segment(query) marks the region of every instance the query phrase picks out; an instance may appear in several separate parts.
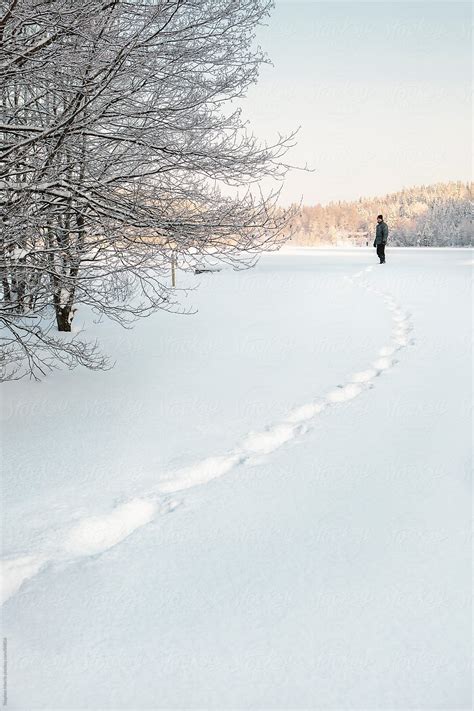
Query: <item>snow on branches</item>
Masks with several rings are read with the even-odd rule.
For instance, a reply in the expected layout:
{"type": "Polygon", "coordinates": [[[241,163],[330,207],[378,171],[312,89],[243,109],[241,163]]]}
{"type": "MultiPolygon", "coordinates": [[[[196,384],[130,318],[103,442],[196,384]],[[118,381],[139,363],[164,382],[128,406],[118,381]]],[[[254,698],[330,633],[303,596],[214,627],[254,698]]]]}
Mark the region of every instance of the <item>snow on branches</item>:
{"type": "Polygon", "coordinates": [[[1,295],[0,316],[6,336],[2,362],[6,379],[27,372],[36,376],[58,363],[104,368],[107,363],[94,347],[54,330],[70,332],[75,310],[80,304],[125,324],[156,309],[180,310],[166,278],[171,253],[185,260],[191,256],[212,254],[237,268],[251,263],[262,249],[274,249],[287,237],[290,214],[276,208],[278,190],[265,197],[251,188],[267,175],[281,181],[289,166],[282,161],[295,136],[281,137],[272,145],[263,145],[249,131],[235,103],[257,79],[259,67],[267,59],[254,44],[254,30],[270,11],[267,0],[202,0],[28,0],[0,1],[1,146],[0,155],[0,197],[2,226],[0,246],[1,295]],[[243,185],[244,196],[231,197],[243,185]]]}

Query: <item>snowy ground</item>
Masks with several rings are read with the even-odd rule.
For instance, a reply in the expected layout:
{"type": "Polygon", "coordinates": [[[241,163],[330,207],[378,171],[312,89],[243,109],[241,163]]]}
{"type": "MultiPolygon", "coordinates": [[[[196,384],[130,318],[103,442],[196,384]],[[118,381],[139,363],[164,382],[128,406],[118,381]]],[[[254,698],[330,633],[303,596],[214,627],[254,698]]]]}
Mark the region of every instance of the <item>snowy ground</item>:
{"type": "Polygon", "coordinates": [[[466,250],[388,250],[387,265],[378,266],[372,249],[301,250],[265,256],[254,271],[194,276],[179,274],[180,284],[201,284],[184,301],[200,310],[193,316],[154,315],[129,332],[104,323],[89,329],[118,360],[108,373],[57,372],[41,383],[9,383],[2,387],[4,583],[3,631],[8,640],[8,703],[15,709],[470,709],[470,553],[471,253],[466,250]]]}

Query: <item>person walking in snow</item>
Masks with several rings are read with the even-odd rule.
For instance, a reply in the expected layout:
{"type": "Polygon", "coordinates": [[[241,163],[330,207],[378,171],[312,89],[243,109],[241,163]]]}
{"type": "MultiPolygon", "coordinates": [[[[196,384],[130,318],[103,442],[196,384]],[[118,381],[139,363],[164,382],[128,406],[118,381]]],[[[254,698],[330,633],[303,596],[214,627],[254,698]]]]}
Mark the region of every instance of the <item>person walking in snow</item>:
{"type": "Polygon", "coordinates": [[[377,218],[376,234],[373,246],[377,249],[377,255],[380,261],[380,264],[385,263],[385,246],[387,242],[388,234],[388,228],[387,224],[383,221],[383,215],[379,214],[377,218]]]}

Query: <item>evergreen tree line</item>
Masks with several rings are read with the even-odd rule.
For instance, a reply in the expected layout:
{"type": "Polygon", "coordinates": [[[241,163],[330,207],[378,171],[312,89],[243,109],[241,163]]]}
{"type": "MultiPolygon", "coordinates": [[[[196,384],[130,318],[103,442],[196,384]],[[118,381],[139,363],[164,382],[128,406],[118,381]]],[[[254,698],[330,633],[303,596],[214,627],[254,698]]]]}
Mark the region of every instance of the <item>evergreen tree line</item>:
{"type": "Polygon", "coordinates": [[[372,245],[377,215],[382,212],[390,230],[389,239],[391,244],[397,246],[469,246],[472,242],[472,184],[458,181],[408,188],[382,197],[364,198],[350,202],[332,202],[326,205],[303,206],[299,214],[293,221],[294,235],[292,239],[293,244],[305,245],[342,244],[372,245]]]}

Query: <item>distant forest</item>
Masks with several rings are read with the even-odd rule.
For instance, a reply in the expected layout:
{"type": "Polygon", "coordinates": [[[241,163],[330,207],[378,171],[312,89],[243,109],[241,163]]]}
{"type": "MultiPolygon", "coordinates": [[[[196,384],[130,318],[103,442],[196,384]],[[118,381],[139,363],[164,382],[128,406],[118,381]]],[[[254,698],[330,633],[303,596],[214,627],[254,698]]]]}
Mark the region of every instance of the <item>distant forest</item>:
{"type": "Polygon", "coordinates": [[[407,246],[469,246],[472,242],[472,183],[449,182],[410,188],[381,197],[360,199],[352,202],[333,202],[326,205],[304,206],[298,216],[291,221],[295,232],[291,243],[301,245],[322,245],[373,244],[377,213],[382,213],[389,227],[389,240],[392,245],[407,246]]]}

